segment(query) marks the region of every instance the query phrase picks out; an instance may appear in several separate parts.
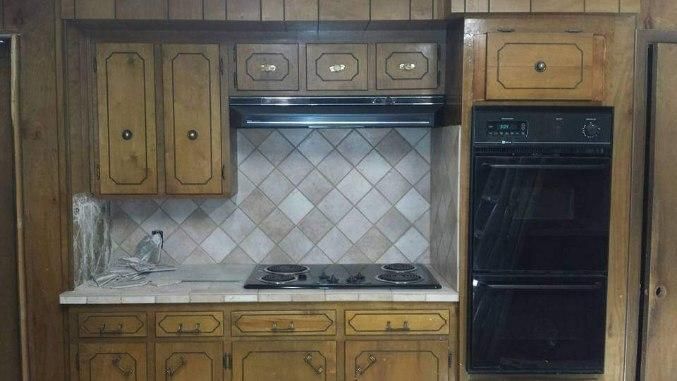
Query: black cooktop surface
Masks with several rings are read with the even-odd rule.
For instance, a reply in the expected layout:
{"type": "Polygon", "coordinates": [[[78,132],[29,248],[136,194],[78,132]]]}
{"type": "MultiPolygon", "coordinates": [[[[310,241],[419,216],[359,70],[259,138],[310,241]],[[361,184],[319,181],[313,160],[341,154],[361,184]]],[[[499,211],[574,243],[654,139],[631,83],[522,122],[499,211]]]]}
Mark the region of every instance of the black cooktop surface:
{"type": "Polygon", "coordinates": [[[438,289],[442,287],[424,265],[416,264],[393,263],[384,265],[378,264],[354,264],[340,265],[336,264],[320,265],[258,265],[247,280],[244,287],[248,289],[272,289],[303,288],[307,289],[366,288],[398,288],[421,289],[438,289]]]}

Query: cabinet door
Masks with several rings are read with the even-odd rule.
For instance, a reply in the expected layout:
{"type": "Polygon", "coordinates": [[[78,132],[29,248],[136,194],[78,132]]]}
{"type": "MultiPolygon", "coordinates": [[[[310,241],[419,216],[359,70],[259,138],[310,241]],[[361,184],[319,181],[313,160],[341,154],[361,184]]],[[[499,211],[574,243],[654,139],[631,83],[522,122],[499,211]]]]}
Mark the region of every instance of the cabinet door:
{"type": "Polygon", "coordinates": [[[218,45],[163,45],[163,67],[165,150],[166,193],[171,195],[184,194],[221,194],[223,189],[222,172],[222,150],[221,89],[218,45]]]}
{"type": "Polygon", "coordinates": [[[347,341],[346,346],[346,357],[345,368],[346,379],[352,379],[362,381],[409,381],[413,380],[422,381],[448,381],[448,342],[444,341],[347,341]]]}
{"type": "Polygon", "coordinates": [[[368,90],[367,61],[368,49],[366,44],[308,44],[306,49],[307,53],[307,90],[368,90]]]}
{"type": "Polygon", "coordinates": [[[219,381],[224,380],[224,374],[223,357],[224,355],[222,342],[164,342],[156,344],[155,371],[155,381],[219,381]]]}
{"type": "Polygon", "coordinates": [[[238,44],[236,48],[237,62],[237,90],[299,90],[298,44],[238,44]]]}
{"type": "Polygon", "coordinates": [[[382,43],[377,45],[377,65],[376,72],[378,89],[436,89],[438,85],[438,45],[433,43],[382,43]]]}
{"type": "Polygon", "coordinates": [[[152,44],[123,44],[111,43],[97,45],[97,54],[98,134],[99,163],[97,169],[99,181],[99,192],[104,195],[119,194],[150,195],[158,193],[156,138],[154,56],[152,44]]]}
{"type": "Polygon", "coordinates": [[[244,381],[260,381],[264,380],[285,381],[336,381],[336,343],[332,341],[287,341],[283,342],[267,341],[260,341],[256,342],[233,342],[233,380],[244,381]]]}
{"type": "Polygon", "coordinates": [[[144,343],[106,344],[95,344],[79,344],[79,367],[80,381],[142,381],[147,379],[147,372],[146,347],[144,343]]]}

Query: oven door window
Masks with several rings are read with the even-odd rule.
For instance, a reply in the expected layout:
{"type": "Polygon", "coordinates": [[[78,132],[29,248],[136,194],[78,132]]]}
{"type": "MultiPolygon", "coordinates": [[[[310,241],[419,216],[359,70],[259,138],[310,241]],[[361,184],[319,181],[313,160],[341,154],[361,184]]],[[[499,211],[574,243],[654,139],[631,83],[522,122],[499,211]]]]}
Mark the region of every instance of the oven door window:
{"type": "Polygon", "coordinates": [[[480,272],[605,272],[608,243],[609,224],[610,160],[605,158],[476,157],[473,184],[473,207],[472,256],[473,270],[480,272]]]}
{"type": "Polygon", "coordinates": [[[470,358],[468,367],[470,372],[494,373],[603,373],[605,323],[605,278],[581,280],[566,280],[545,285],[532,281],[489,280],[476,277],[473,282],[470,358]]]}

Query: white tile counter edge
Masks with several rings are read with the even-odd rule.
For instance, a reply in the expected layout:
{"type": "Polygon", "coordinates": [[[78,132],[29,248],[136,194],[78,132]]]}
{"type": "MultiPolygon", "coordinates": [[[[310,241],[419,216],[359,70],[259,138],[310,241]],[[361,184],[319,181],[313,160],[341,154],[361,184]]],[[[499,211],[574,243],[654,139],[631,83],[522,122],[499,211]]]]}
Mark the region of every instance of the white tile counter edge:
{"type": "MultiPolygon", "coordinates": [[[[272,302],[347,302],[356,301],[375,302],[379,301],[390,302],[458,302],[458,294],[456,290],[445,283],[437,273],[431,270],[443,288],[422,290],[412,289],[379,289],[295,290],[291,289],[275,290],[252,290],[243,288],[244,280],[237,282],[201,282],[183,283],[160,287],[150,286],[122,289],[106,289],[88,285],[81,286],[72,291],[63,292],[60,296],[60,305],[110,304],[174,304],[272,302]]],[[[228,266],[235,273],[248,275],[254,267],[248,265],[228,266]]]]}

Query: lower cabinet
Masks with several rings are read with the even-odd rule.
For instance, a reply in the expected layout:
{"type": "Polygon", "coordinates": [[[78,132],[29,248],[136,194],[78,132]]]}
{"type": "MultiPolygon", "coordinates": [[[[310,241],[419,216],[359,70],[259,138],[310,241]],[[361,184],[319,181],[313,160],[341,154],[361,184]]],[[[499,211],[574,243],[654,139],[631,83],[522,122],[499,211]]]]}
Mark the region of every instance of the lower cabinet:
{"type": "Polygon", "coordinates": [[[287,381],[337,381],[336,368],[336,341],[260,341],[258,342],[233,342],[232,368],[233,380],[244,381],[260,381],[264,380],[287,381]]]}
{"type": "Polygon", "coordinates": [[[346,360],[345,378],[363,381],[381,381],[385,380],[392,381],[445,381],[449,380],[448,342],[444,341],[347,341],[345,350],[346,360]]]}
{"type": "Polygon", "coordinates": [[[127,381],[131,380],[142,381],[147,379],[146,358],[146,343],[85,343],[78,345],[79,353],[78,359],[79,377],[79,381],[127,381]]]}
{"type": "Polygon", "coordinates": [[[180,381],[224,381],[224,351],[222,342],[200,342],[182,341],[180,342],[168,342],[156,343],[155,350],[155,380],[159,381],[163,380],[180,381]]]}

